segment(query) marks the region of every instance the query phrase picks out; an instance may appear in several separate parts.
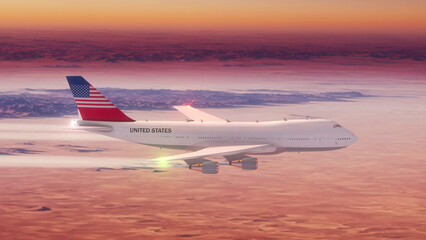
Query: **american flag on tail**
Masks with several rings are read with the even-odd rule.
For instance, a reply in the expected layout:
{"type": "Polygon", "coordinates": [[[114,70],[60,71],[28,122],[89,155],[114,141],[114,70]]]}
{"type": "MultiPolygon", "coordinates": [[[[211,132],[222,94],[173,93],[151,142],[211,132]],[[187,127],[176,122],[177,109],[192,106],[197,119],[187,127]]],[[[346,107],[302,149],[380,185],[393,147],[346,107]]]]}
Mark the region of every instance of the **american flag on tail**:
{"type": "Polygon", "coordinates": [[[115,108],[117,107],[113,104],[103,95],[95,88],[91,85],[87,86],[83,85],[72,85],[71,88],[73,94],[76,101],[78,107],[102,108],[115,108]]]}
{"type": "Polygon", "coordinates": [[[128,117],[101,93],[81,76],[66,76],[81,116],[83,120],[100,121],[112,121],[129,122],[133,122],[134,120],[128,117]]]}

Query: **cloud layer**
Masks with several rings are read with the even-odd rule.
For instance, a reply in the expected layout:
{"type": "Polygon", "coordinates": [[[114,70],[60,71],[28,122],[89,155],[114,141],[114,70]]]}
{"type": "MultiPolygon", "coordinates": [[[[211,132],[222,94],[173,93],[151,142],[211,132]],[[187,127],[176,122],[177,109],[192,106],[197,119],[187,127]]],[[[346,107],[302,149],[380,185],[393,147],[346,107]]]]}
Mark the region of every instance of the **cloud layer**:
{"type": "Polygon", "coordinates": [[[381,60],[405,60],[424,61],[426,47],[424,43],[424,37],[414,36],[353,35],[301,34],[238,34],[202,33],[188,34],[183,33],[121,32],[98,32],[22,31],[4,31],[0,36],[0,61],[56,61],[65,62],[69,64],[60,63],[51,65],[42,64],[41,67],[56,68],[77,68],[81,66],[77,63],[98,62],[194,62],[217,61],[226,62],[232,60],[307,60],[336,57],[345,58],[360,58],[366,61],[381,60]]]}
{"type": "MultiPolygon", "coordinates": [[[[236,91],[232,92],[203,90],[137,89],[120,89],[109,88],[100,90],[114,103],[123,110],[171,110],[172,106],[189,104],[195,107],[206,108],[225,108],[247,106],[262,106],[274,104],[297,104],[315,101],[346,101],[369,96],[355,91],[313,93],[278,91],[263,89],[240,92],[236,91]]],[[[0,95],[0,118],[39,117],[56,117],[77,114],[77,109],[73,99],[69,90],[41,90],[27,89],[23,93],[9,92],[0,95]]]]}

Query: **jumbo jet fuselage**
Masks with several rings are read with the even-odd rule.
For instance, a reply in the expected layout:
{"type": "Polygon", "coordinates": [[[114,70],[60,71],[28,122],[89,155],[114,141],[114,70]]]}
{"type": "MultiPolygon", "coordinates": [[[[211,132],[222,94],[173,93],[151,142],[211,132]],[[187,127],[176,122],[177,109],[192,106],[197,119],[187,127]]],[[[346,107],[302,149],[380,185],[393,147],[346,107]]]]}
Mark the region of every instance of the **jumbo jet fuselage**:
{"type": "Polygon", "coordinates": [[[245,170],[256,170],[258,165],[257,159],[247,155],[256,154],[271,154],[294,151],[298,152],[334,150],[346,147],[354,143],[357,139],[354,134],[334,121],[318,119],[271,121],[267,122],[232,122],[212,115],[189,106],[173,106],[187,117],[187,121],[136,121],[126,115],[93,86],[81,76],[66,76],[76,103],[81,119],[74,122],[75,126],[111,137],[136,143],[163,148],[183,149],[189,152],[170,156],[157,158],[156,161],[167,161],[182,160],[186,162],[190,169],[201,167],[203,173],[214,174],[218,172],[218,162],[206,159],[208,157],[223,156],[230,165],[241,164],[241,168],[245,170]]]}
{"type": "Polygon", "coordinates": [[[194,151],[208,147],[241,145],[268,144],[269,147],[259,150],[253,154],[269,154],[278,153],[286,151],[300,152],[309,151],[321,151],[338,149],[347,147],[355,142],[358,138],[350,131],[340,126],[337,122],[328,120],[318,119],[310,119],[306,120],[297,120],[258,122],[206,122],[184,121],[151,121],[117,122],[91,121],[77,120],[76,124],[80,126],[104,126],[106,129],[97,132],[107,136],[141,144],[164,148],[183,149],[194,151]]]}

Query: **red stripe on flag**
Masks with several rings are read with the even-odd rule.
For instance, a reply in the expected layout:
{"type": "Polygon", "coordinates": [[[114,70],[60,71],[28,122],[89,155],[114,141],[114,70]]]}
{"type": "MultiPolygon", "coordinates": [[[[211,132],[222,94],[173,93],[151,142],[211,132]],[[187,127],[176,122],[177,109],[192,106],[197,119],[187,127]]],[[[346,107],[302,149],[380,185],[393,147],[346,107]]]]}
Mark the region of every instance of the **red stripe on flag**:
{"type": "Polygon", "coordinates": [[[114,106],[114,104],[110,103],[112,104],[98,104],[92,103],[94,104],[89,103],[91,104],[87,103],[77,103],[77,106],[81,105],[84,106],[114,106]]]}
{"type": "Polygon", "coordinates": [[[86,100],[77,100],[75,101],[82,102],[111,102],[109,100],[105,99],[100,100],[98,99],[88,99],[86,100]]]}

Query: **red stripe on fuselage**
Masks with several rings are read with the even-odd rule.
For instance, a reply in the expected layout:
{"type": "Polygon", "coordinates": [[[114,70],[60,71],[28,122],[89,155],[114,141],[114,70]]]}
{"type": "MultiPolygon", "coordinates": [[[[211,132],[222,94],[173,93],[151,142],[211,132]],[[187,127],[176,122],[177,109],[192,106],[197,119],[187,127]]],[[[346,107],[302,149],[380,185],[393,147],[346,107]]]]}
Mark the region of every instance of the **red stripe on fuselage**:
{"type": "Polygon", "coordinates": [[[134,122],[134,120],[128,117],[122,112],[117,108],[79,108],[80,113],[83,119],[83,120],[100,121],[109,121],[128,122],[134,122]]]}

